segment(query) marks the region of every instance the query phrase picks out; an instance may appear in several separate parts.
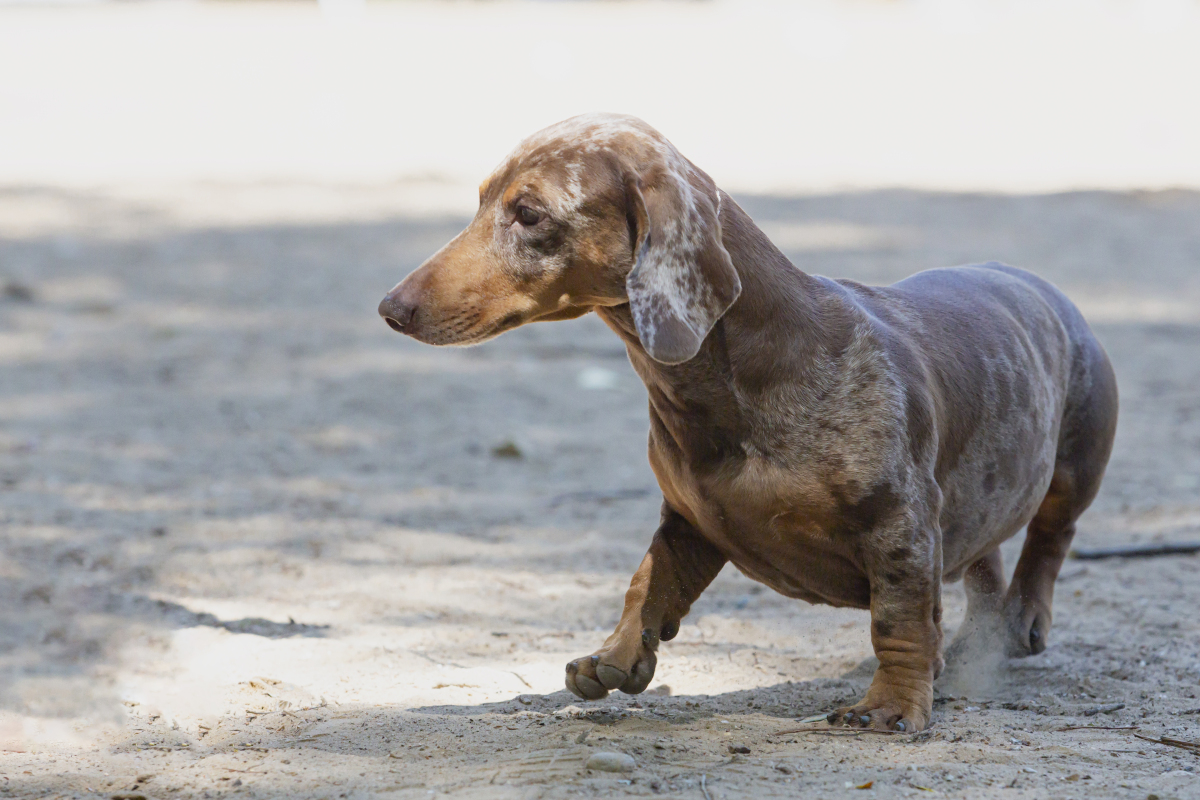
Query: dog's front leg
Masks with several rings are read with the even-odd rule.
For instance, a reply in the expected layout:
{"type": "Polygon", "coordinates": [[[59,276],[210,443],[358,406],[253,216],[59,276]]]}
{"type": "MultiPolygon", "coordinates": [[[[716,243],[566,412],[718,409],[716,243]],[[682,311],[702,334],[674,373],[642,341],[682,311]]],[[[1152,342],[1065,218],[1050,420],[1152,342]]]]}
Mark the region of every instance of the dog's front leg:
{"type": "Polygon", "coordinates": [[[898,531],[880,536],[868,546],[871,556],[867,566],[871,589],[872,642],[879,664],[865,697],[857,705],[839,709],[829,715],[829,723],[912,732],[928,727],[932,711],[933,681],[942,668],[941,550],[939,529],[934,523],[923,527],[914,534],[898,531]]]}
{"type": "Polygon", "coordinates": [[[632,694],[641,693],[652,679],[656,664],[655,652],[661,640],[671,640],[678,632],[680,622],[694,602],[726,563],[726,558],[682,517],[664,504],[662,521],[653,538],[650,548],[633,577],[625,598],[624,610],[615,631],[593,655],[571,661],[566,668],[566,687],[578,697],[593,700],[603,698],[614,688],[632,694]]]}

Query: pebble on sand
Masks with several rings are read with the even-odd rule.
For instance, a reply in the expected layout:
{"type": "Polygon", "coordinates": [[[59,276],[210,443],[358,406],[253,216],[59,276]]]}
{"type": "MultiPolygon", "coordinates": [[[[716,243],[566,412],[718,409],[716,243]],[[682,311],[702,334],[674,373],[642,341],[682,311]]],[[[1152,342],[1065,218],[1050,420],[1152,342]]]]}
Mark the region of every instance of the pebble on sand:
{"type": "Polygon", "coordinates": [[[586,769],[613,772],[632,772],[635,767],[635,762],[632,757],[624,753],[608,752],[598,752],[591,755],[586,764],[586,769]]]}

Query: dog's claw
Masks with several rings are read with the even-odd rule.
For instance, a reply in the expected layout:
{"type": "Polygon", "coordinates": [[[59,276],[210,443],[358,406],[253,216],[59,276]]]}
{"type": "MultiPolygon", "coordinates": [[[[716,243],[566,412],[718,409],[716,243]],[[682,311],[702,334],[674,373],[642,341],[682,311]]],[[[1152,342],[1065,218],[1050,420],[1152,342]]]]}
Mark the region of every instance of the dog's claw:
{"type": "Polygon", "coordinates": [[[865,728],[882,731],[893,730],[899,732],[916,732],[922,729],[922,725],[910,716],[904,716],[904,710],[892,707],[861,704],[848,709],[839,709],[826,717],[830,726],[841,726],[865,728]]]}
{"type": "Polygon", "coordinates": [[[1037,654],[1043,652],[1046,647],[1045,640],[1040,629],[1040,618],[1035,618],[1029,631],[1029,649],[1032,654],[1037,654]]]}

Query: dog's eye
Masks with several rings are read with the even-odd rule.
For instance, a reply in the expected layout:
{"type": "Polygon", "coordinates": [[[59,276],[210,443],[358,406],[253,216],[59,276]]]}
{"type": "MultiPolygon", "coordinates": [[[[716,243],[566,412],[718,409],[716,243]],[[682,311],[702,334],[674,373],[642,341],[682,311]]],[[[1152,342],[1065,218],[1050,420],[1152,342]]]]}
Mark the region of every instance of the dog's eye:
{"type": "Polygon", "coordinates": [[[531,227],[537,224],[541,220],[541,215],[536,211],[526,206],[518,206],[516,214],[517,218],[525,227],[531,227]]]}

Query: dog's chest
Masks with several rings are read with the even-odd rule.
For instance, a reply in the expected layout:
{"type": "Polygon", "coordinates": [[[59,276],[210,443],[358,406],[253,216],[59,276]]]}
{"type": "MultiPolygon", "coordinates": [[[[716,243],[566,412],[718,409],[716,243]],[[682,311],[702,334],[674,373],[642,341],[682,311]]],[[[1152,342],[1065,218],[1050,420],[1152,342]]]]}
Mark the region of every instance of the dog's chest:
{"type": "Polygon", "coordinates": [[[668,503],[689,518],[742,572],[788,596],[840,606],[866,607],[869,603],[869,587],[865,572],[858,563],[852,541],[855,533],[827,476],[816,464],[801,462],[785,468],[752,454],[711,472],[697,474],[683,461],[669,458],[651,459],[668,503]]]}

